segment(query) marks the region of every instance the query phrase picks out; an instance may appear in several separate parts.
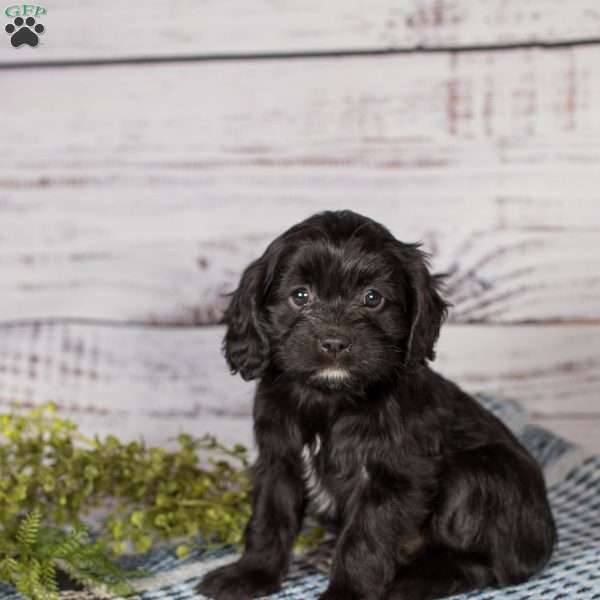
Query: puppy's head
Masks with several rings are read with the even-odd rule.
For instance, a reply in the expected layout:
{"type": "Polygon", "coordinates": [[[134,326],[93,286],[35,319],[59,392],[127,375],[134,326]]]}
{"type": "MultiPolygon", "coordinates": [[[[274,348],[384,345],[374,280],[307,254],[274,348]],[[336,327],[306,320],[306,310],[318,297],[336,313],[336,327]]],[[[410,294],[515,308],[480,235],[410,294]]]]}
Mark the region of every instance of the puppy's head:
{"type": "Polygon", "coordinates": [[[232,372],[239,372],[245,380],[260,378],[271,367],[301,382],[327,390],[354,389],[388,378],[399,370],[411,370],[434,358],[434,347],[447,307],[437,291],[438,281],[428,270],[425,256],[416,245],[398,242],[383,225],[350,211],[319,213],[293,227],[272,242],[262,256],[247,267],[223,319],[228,328],[224,340],[224,352],[232,372]]]}

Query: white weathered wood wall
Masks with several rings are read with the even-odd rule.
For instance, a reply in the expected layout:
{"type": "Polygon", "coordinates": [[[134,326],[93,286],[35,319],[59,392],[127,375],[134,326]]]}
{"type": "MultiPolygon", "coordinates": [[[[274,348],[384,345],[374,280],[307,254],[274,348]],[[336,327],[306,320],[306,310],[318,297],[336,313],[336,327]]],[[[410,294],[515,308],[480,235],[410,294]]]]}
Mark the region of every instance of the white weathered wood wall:
{"type": "Polygon", "coordinates": [[[13,49],[5,38],[0,53],[0,410],[18,402],[37,404],[52,399],[89,431],[117,433],[161,442],[179,430],[216,432],[229,441],[249,441],[251,386],[229,376],[218,350],[223,330],[215,324],[242,267],[284,228],[318,210],[349,207],[386,223],[400,239],[424,241],[436,270],[448,272],[448,294],[455,307],[440,339],[438,369],[471,390],[486,390],[518,399],[544,425],[600,451],[600,9],[595,1],[521,0],[310,1],[146,2],[134,12],[128,3],[56,1],[47,5],[46,32],[39,47],[13,49]]]}

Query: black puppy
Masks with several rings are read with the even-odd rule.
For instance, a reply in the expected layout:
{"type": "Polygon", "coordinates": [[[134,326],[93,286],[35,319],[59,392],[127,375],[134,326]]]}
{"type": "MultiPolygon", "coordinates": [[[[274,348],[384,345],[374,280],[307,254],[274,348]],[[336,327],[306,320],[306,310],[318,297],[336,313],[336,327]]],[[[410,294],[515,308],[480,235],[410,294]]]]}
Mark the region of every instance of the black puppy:
{"type": "Polygon", "coordinates": [[[271,243],[263,255],[248,266],[225,314],[224,352],[231,369],[247,380],[259,379],[254,404],[254,430],[259,453],[254,472],[253,514],[246,528],[244,553],[239,561],[209,573],[200,584],[199,591],[216,600],[243,600],[277,591],[288,567],[291,548],[309,500],[340,524],[329,586],[320,600],[416,600],[436,598],[490,585],[503,586],[522,582],[545,566],[554,547],[555,529],[540,468],[506,427],[454,384],[432,371],[425,361],[434,359],[434,347],[447,306],[438,293],[439,281],[429,273],[424,255],[415,245],[398,242],[384,226],[350,211],[320,213],[293,227],[271,243]]]}

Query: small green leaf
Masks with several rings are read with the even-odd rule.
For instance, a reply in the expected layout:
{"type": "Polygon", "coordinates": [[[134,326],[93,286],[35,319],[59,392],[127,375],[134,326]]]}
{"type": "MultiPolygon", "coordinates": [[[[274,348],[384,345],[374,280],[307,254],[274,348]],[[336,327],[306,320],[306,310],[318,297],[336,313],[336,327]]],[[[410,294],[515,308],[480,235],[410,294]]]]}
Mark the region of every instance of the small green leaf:
{"type": "Polygon", "coordinates": [[[131,514],[130,518],[130,522],[136,527],[140,529],[143,527],[145,519],[145,515],[144,511],[140,510],[136,510],[131,514]]]}

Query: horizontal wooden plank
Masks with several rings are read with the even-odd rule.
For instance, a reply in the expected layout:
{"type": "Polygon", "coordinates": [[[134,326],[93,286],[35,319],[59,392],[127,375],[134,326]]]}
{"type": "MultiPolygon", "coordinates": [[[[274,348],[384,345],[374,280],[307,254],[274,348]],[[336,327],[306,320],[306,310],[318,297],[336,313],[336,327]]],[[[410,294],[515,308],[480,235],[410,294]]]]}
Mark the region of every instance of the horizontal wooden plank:
{"type": "Polygon", "coordinates": [[[215,328],[157,331],[152,329],[52,324],[48,325],[31,325],[3,328],[0,338],[0,407],[21,401],[26,406],[35,405],[52,400],[58,404],[60,414],[73,418],[89,433],[114,434],[135,438],[143,436],[150,440],[164,443],[184,429],[199,434],[216,430],[225,441],[251,440],[248,420],[251,413],[252,388],[239,378],[229,376],[224,360],[219,353],[221,332],[215,328]]]}
{"type": "Polygon", "coordinates": [[[384,171],[454,169],[478,172],[485,169],[552,168],[567,165],[591,167],[599,162],[600,119],[595,108],[600,100],[600,80],[593,76],[600,57],[600,46],[460,55],[425,55],[351,58],[343,61],[330,59],[304,63],[280,61],[246,63],[163,65],[10,71],[3,74],[2,148],[5,159],[0,167],[0,190],[39,187],[101,185],[143,178],[148,183],[192,171],[214,181],[217,167],[293,170],[301,166],[352,169],[362,166],[384,171]],[[34,83],[44,98],[41,105],[38,96],[20,92],[34,83]]]}
{"type": "Polygon", "coordinates": [[[423,0],[395,3],[388,0],[332,0],[325,2],[310,0],[304,2],[255,0],[251,3],[210,0],[191,2],[146,1],[141,9],[113,0],[100,3],[53,0],[46,15],[37,19],[47,27],[37,48],[22,46],[17,51],[8,44],[1,45],[0,62],[99,59],[127,57],[298,52],[350,49],[376,49],[479,45],[576,40],[600,36],[600,17],[594,0],[574,0],[568,3],[557,0],[536,0],[525,3],[518,0],[453,1],[423,0]]]}
{"type": "MultiPolygon", "coordinates": [[[[117,327],[58,323],[3,326],[0,332],[0,409],[19,401],[32,406],[53,399],[59,404],[61,414],[76,419],[88,433],[114,433],[128,438],[143,436],[154,443],[163,443],[182,429],[199,434],[209,430],[229,441],[251,442],[251,398],[253,386],[229,375],[219,351],[223,331],[221,327],[174,329],[158,329],[139,327],[117,327]]],[[[441,335],[436,368],[471,391],[484,391],[518,400],[538,419],[550,419],[559,414],[558,422],[585,417],[600,418],[600,370],[600,326],[503,327],[448,325],[441,335]]]]}
{"type": "MultiPolygon", "coordinates": [[[[471,186],[474,200],[439,194],[439,198],[428,198],[430,188],[457,185],[452,178],[418,179],[412,182],[402,177],[391,178],[367,201],[369,184],[378,182],[372,175],[354,173],[339,180],[327,173],[297,195],[275,176],[272,191],[257,178],[247,185],[243,200],[226,200],[227,189],[186,188],[170,203],[175,191],[165,184],[146,194],[143,187],[114,199],[115,189],[82,193],[76,189],[58,190],[44,210],[44,190],[28,190],[17,193],[18,207],[2,209],[4,228],[0,236],[1,322],[48,318],[72,318],[179,325],[217,323],[245,265],[263,252],[270,240],[298,220],[325,208],[351,208],[384,222],[399,238],[408,241],[423,240],[425,248],[433,253],[432,267],[447,274],[446,295],[453,305],[449,318],[454,322],[512,323],[517,322],[596,321],[600,318],[600,256],[597,251],[600,219],[596,198],[583,201],[575,212],[573,198],[524,201],[520,198],[500,197],[486,189],[487,181],[471,186]],[[401,187],[404,199],[396,198],[401,187]]],[[[498,190],[516,193],[524,180],[516,176],[498,190]]],[[[537,185],[549,185],[546,178],[537,185]]]]}
{"type": "Polygon", "coordinates": [[[600,413],[599,374],[600,355],[594,347],[600,343],[600,326],[557,325],[553,326],[468,326],[448,325],[441,333],[436,364],[440,371],[470,390],[480,390],[515,398],[533,415],[540,419],[557,415],[576,417],[600,413]]]}
{"type": "Polygon", "coordinates": [[[44,92],[44,100],[18,92],[33,82],[32,72],[7,72],[0,123],[3,162],[0,166],[0,275],[2,320],[66,317],[186,324],[216,322],[222,302],[219,295],[232,289],[242,267],[284,228],[313,212],[327,208],[352,208],[382,221],[407,242],[422,239],[435,256],[435,269],[450,272],[449,289],[456,321],[596,321],[600,317],[598,266],[595,237],[600,227],[599,197],[600,121],[594,108],[600,101],[600,86],[592,74],[600,57],[600,47],[447,57],[435,55],[305,63],[294,67],[277,62],[43,71],[35,74],[35,85],[44,92]]]}

